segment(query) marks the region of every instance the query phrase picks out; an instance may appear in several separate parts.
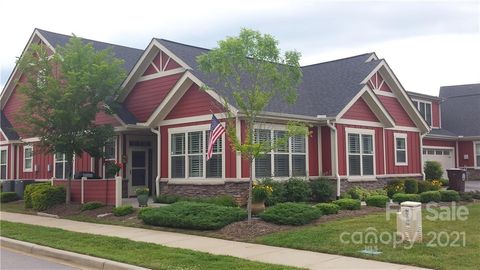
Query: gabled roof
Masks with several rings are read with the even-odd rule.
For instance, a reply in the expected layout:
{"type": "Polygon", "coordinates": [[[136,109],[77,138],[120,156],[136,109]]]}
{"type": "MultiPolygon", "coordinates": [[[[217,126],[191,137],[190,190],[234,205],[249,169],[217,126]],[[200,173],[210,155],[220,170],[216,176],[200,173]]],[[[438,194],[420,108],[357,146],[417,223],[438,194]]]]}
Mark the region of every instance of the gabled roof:
{"type": "MultiPolygon", "coordinates": [[[[290,106],[284,103],[280,100],[273,100],[265,110],[268,112],[295,114],[309,116],[325,115],[328,117],[336,116],[356,95],[365,85],[362,82],[382,60],[372,59],[373,52],[342,59],[302,67],[303,76],[301,85],[298,90],[298,98],[295,104],[290,106]]],[[[227,95],[228,100],[232,101],[232,93],[222,85],[217,83],[214,76],[205,74],[199,70],[196,60],[197,56],[208,52],[208,49],[193,46],[163,39],[155,39],[161,44],[181,59],[192,68],[191,73],[214,90],[218,90],[227,95]]]]}
{"type": "Polygon", "coordinates": [[[412,99],[418,99],[432,101],[442,101],[442,98],[435,96],[425,94],[416,92],[408,91],[407,92],[408,96],[412,99]]]}
{"type": "Polygon", "coordinates": [[[13,128],[11,124],[4,114],[3,110],[1,111],[0,112],[0,127],[2,131],[7,138],[5,139],[12,140],[17,140],[20,138],[16,131],[13,128]]]}
{"type": "MultiPolygon", "coordinates": [[[[111,48],[115,56],[116,57],[124,60],[124,68],[127,73],[131,70],[138,60],[144,50],[140,49],[134,48],[113,44],[98,41],[87,39],[81,38],[84,42],[88,43],[92,43],[93,47],[97,50],[103,50],[109,48],[111,48]]],[[[69,40],[72,36],[52,32],[40,29],[35,29],[55,48],[58,46],[64,46],[69,40]]]]}
{"type": "Polygon", "coordinates": [[[479,121],[480,111],[480,84],[469,84],[465,85],[443,86],[440,89],[440,97],[444,99],[441,107],[442,121],[442,127],[448,130],[453,130],[459,136],[480,136],[480,125],[479,121]]]}

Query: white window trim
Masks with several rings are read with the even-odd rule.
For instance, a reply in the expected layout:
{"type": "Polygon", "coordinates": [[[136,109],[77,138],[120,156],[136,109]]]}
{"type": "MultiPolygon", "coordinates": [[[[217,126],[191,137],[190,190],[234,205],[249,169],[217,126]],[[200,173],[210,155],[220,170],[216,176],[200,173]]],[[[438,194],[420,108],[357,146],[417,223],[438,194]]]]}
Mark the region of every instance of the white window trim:
{"type": "Polygon", "coordinates": [[[5,180],[9,179],[8,178],[8,146],[0,146],[0,151],[4,151],[6,152],[6,156],[5,163],[1,164],[0,164],[1,166],[5,166],[6,173],[5,175],[5,179],[0,178],[0,179],[5,180]]]}
{"type": "MultiPolygon", "coordinates": [[[[415,105],[414,101],[415,102],[417,102],[417,109],[420,113],[421,116],[420,106],[420,103],[429,104],[430,106],[430,127],[433,127],[433,105],[431,101],[422,100],[416,99],[412,99],[413,104],[415,105]]],[[[427,123],[428,125],[428,121],[425,119],[424,119],[427,123]]]]}
{"type": "Polygon", "coordinates": [[[34,163],[33,160],[34,160],[33,155],[33,146],[31,145],[25,145],[23,148],[23,172],[33,172],[34,163]],[[31,159],[31,166],[30,168],[26,168],[26,159],[27,161],[26,155],[26,151],[27,149],[31,149],[32,155],[30,159],[31,159]]]}
{"type": "Polygon", "coordinates": [[[476,146],[479,145],[480,145],[480,141],[474,141],[473,144],[474,150],[473,148],[474,160],[474,167],[478,169],[480,169],[480,166],[478,165],[479,159],[478,161],[477,156],[480,156],[480,153],[477,153],[476,150],[476,146]]]}
{"type": "MultiPolygon", "coordinates": [[[[53,178],[57,179],[56,178],[56,165],[57,161],[56,158],[56,154],[54,154],[53,159],[53,178]]],[[[61,154],[63,155],[63,162],[57,162],[60,163],[64,163],[62,175],[64,177],[61,179],[67,179],[65,174],[65,170],[67,161],[66,162],[65,154],[61,154]]],[[[72,173],[71,171],[73,179],[75,172],[75,168],[76,158],[74,154],[72,161],[72,169],[71,167],[72,173]]]]}
{"type": "MultiPolygon", "coordinates": [[[[103,166],[103,176],[102,174],[103,179],[106,179],[106,163],[111,161],[116,162],[118,157],[117,148],[117,136],[115,136],[113,137],[114,147],[114,158],[112,159],[104,159],[103,166]]],[[[105,153],[105,147],[104,145],[103,150],[105,153]]],[[[91,169],[93,172],[93,167],[91,169]]]]}
{"type": "MultiPolygon", "coordinates": [[[[206,181],[225,180],[225,143],[225,132],[222,136],[222,178],[206,178],[206,153],[205,149],[206,147],[205,143],[206,143],[205,137],[207,132],[209,132],[211,125],[209,124],[203,124],[205,125],[185,126],[186,127],[172,128],[168,129],[168,177],[170,181],[186,181],[184,180],[206,181]],[[203,166],[203,177],[189,177],[188,174],[189,165],[188,152],[188,132],[197,132],[199,131],[203,132],[202,136],[203,144],[202,148],[203,166]],[[184,133],[185,135],[185,147],[183,156],[185,157],[185,178],[172,178],[171,165],[171,156],[172,158],[171,149],[171,134],[184,133]]],[[[224,125],[224,123],[221,124],[224,125]]]]}
{"type": "Polygon", "coordinates": [[[395,166],[408,166],[408,134],[404,133],[394,133],[394,150],[395,162],[395,166]],[[405,162],[398,162],[397,159],[397,151],[400,150],[401,152],[401,149],[397,149],[397,145],[396,140],[399,139],[404,139],[405,141],[405,162]]]}
{"type": "MultiPolygon", "coordinates": [[[[375,130],[371,129],[346,128],[345,128],[345,142],[346,164],[346,169],[347,177],[349,181],[357,181],[362,180],[367,181],[372,180],[376,180],[376,158],[375,135],[375,130]],[[363,175],[363,159],[364,158],[360,158],[360,167],[361,175],[350,176],[349,169],[349,153],[348,136],[349,134],[372,135],[373,159],[373,175],[363,175]]],[[[363,149],[361,138],[360,139],[360,156],[362,157],[363,155],[362,151],[363,149]]]]}
{"type": "MultiPolygon", "coordinates": [[[[306,176],[293,176],[292,169],[292,155],[296,154],[300,155],[304,153],[293,153],[291,147],[292,140],[289,137],[288,144],[289,168],[289,176],[277,177],[273,175],[275,170],[274,165],[274,156],[276,153],[281,154],[287,154],[287,152],[276,152],[273,150],[265,154],[271,156],[270,160],[271,164],[271,174],[270,178],[277,180],[286,180],[292,177],[302,178],[303,177],[307,179],[309,176],[309,152],[308,137],[304,135],[305,139],[305,158],[306,176]]],[[[265,123],[254,123],[254,130],[259,129],[270,130],[271,141],[273,142],[274,135],[274,131],[287,131],[287,126],[279,124],[265,123]]],[[[253,179],[256,179],[255,170],[255,162],[253,162],[252,167],[253,179]]]]}

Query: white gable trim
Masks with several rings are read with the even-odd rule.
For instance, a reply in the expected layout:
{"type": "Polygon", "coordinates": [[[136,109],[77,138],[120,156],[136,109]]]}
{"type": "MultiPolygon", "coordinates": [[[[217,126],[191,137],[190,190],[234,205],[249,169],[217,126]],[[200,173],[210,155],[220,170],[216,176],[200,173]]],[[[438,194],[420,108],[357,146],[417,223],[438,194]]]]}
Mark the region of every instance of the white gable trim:
{"type": "MultiPolygon", "coordinates": [[[[16,81],[20,76],[18,68],[18,64],[16,64],[12,72],[5,85],[3,90],[0,94],[0,109],[3,109],[6,104],[16,85],[16,81]]],[[[36,42],[41,41],[50,49],[54,52],[55,52],[55,48],[43,37],[37,29],[35,29],[27,43],[27,44],[21,54],[22,57],[24,54],[28,49],[31,45],[32,43],[36,42]]]]}
{"type": "Polygon", "coordinates": [[[390,87],[393,93],[396,94],[397,99],[418,128],[420,129],[422,133],[426,133],[430,130],[429,126],[423,118],[415,107],[413,103],[408,95],[406,91],[398,80],[393,72],[388,65],[384,59],[379,64],[362,82],[362,83],[366,84],[375,73],[380,72],[383,78],[390,87]],[[392,80],[390,84],[388,80],[392,80]]]}
{"type": "MultiPolygon", "coordinates": [[[[123,89],[117,101],[123,102],[128,95],[131,91],[136,83],[148,67],[150,63],[154,58],[158,52],[162,51],[172,59],[176,61],[180,65],[183,70],[188,70],[192,68],[185,63],[185,62],[175,55],[169,50],[159,42],[154,38],[147,47],[137,62],[124,81],[121,87],[123,89]]],[[[164,75],[167,73],[161,73],[159,74],[153,74],[159,77],[171,75],[172,74],[164,75]]],[[[150,75],[144,76],[146,77],[150,75]]]]}

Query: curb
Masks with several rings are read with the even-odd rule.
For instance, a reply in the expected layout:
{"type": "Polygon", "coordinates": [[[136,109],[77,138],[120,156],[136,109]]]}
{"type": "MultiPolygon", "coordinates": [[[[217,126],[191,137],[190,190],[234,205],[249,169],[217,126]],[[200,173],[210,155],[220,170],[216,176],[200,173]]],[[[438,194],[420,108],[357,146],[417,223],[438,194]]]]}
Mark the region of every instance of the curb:
{"type": "Polygon", "coordinates": [[[0,246],[32,254],[41,256],[50,257],[61,260],[78,265],[91,268],[108,270],[108,269],[131,270],[148,270],[150,269],[141,267],[118,262],[105,259],[76,253],[52,248],[35,244],[30,243],[7,238],[3,237],[0,237],[0,246]]]}

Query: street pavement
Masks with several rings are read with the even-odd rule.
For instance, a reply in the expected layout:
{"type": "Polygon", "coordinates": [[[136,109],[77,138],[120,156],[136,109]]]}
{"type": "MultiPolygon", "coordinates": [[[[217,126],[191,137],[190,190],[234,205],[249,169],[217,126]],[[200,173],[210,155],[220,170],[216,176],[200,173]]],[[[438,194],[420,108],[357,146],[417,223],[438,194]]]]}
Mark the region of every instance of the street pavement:
{"type": "Polygon", "coordinates": [[[1,247],[0,250],[0,269],[5,270],[77,270],[82,268],[77,268],[62,264],[43,257],[39,257],[5,248],[1,247]]]}

